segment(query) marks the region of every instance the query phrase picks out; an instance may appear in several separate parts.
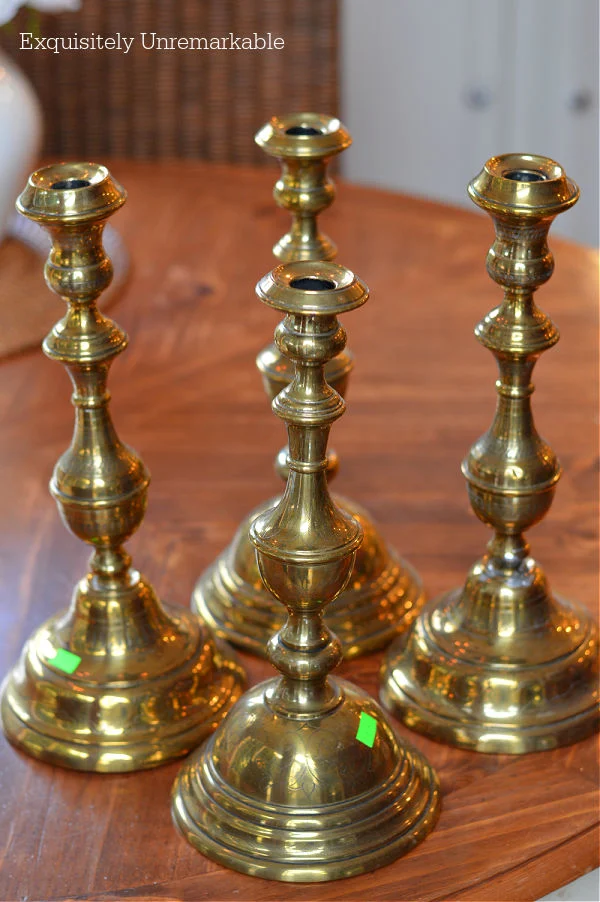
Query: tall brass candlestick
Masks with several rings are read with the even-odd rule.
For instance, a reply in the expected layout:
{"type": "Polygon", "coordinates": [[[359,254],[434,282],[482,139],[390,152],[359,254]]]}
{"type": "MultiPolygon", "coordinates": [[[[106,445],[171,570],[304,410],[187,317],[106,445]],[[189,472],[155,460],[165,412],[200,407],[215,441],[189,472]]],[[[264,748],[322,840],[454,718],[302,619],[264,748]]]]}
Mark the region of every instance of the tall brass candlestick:
{"type": "Polygon", "coordinates": [[[343,655],[340,643],[323,622],[322,611],[347,584],[363,534],[359,522],[337,508],[328,492],[326,448],[330,426],[344,413],[344,401],[325,381],[324,364],[344,348],[345,334],[336,317],[365,303],[368,289],[350,272],[332,263],[298,263],[280,266],[258,283],[257,292],[262,301],[286,315],[275,333],[279,349],[297,364],[294,381],[273,400],[273,411],[288,425],[289,475],[283,498],[251,523],[251,541],[256,548],[261,576],[275,597],[288,609],[287,622],[268,644],[268,655],[281,674],[246,693],[211,739],[183,766],[173,790],[173,819],[188,841],[210,858],[241,872],[278,880],[298,882],[330,880],[369,871],[400,856],[425,837],[434,826],[440,803],[436,777],[419,753],[402,744],[374,700],[348,682],[328,677],[343,655]]]}
{"type": "Polygon", "coordinates": [[[151,767],[189,752],[214,729],[242,692],[243,672],[225,646],[218,647],[196,617],[182,608],[161,605],[150,583],[131,566],[131,559],[122,546],[143,521],[150,477],[138,455],[118,439],[108,409],[107,377],[112,360],[127,347],[127,335],[97,310],[96,300],[112,279],[112,266],[101,245],[105,220],[125,203],[126,193],[102,165],[78,163],[50,166],[33,173],[17,204],[21,213],[45,226],[54,241],[44,272],[49,287],[68,302],[68,310],[43,342],[48,357],[64,364],[73,382],[76,419],[72,444],[55,466],[50,488],[67,528],[94,548],[89,572],[76,586],[69,609],[49,619],[27,642],[20,660],[4,684],[1,709],[4,728],[9,740],[32,756],[79,770],[112,772],[151,767]]]}
{"type": "Polygon", "coordinates": [[[462,466],[474,512],[495,531],[486,553],[472,568],[463,587],[436,599],[417,619],[411,636],[394,643],[383,662],[381,699],[412,728],[451,744],[486,752],[517,753],[548,749],[577,741],[594,730],[598,722],[597,627],[585,611],[552,595],[542,569],[531,556],[523,532],[542,519],[550,507],[561,470],[555,455],[535,429],[531,410],[532,370],[539,355],[557,342],[560,335],[551,320],[536,305],[533,292],[551,277],[554,265],[546,237],[554,217],[577,202],[579,190],[556,162],[540,156],[512,154],[492,158],[469,186],[470,198],[493,217],[497,237],[487,257],[488,274],[505,289],[503,302],[479,323],[474,334],[497,358],[499,370],[497,411],[490,430],[476,442],[462,466]]]}
{"type": "MultiPolygon", "coordinates": [[[[275,202],[293,215],[292,227],[273,248],[274,255],[283,262],[329,260],[336,254],[335,245],[317,229],[317,215],[333,202],[335,189],[327,174],[327,162],[350,145],[350,136],[338,119],[313,113],[300,113],[273,118],[256,135],[257,144],[281,162],[282,174],[274,189],[275,202]]],[[[328,607],[327,622],[339,637],[347,658],[371,652],[385,645],[412,622],[424,600],[420,578],[411,566],[386,545],[368,513],[352,502],[336,496],[336,503],[361,522],[365,540],[357,553],[353,574],[348,587],[328,607]]],[[[219,635],[255,654],[264,655],[268,637],[283,624],[283,611],[263,585],[258,572],[254,550],[248,538],[251,522],[274,503],[273,499],[254,509],[241,524],[231,543],[199,580],[194,591],[192,605],[219,635]]],[[[267,393],[272,401],[293,378],[295,366],[279,350],[274,343],[258,354],[257,363],[267,393]]],[[[326,376],[329,383],[344,397],[353,363],[353,356],[346,349],[327,362],[326,376]]],[[[283,480],[287,479],[287,445],[277,454],[275,468],[283,480]]],[[[332,477],[338,469],[338,456],[331,450],[328,454],[328,477],[332,477]]]]}

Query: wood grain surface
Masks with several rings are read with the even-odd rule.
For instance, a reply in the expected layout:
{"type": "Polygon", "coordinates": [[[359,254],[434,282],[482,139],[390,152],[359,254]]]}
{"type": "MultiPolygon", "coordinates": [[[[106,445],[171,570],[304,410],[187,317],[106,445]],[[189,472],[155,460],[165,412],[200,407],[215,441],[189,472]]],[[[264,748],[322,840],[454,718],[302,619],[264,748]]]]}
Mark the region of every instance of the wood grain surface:
{"type": "MultiPolygon", "coordinates": [[[[153,476],[148,515],[129,546],[136,562],[165,598],[187,606],[195,579],[226,544],[246,511],[279,489],[270,463],[283,438],[281,425],[271,413],[254,366],[254,355],[270,338],[278,317],[255,299],[253,285],[272,265],[271,246],[287,227],[287,215],[275,209],[270,195],[276,172],[194,163],[152,164],[115,162],[111,169],[129,190],[129,202],[113,221],[131,251],[133,276],[112,314],[129,333],[132,344],[112,370],[113,412],[121,437],[140,451],[153,476]]],[[[0,899],[7,900],[103,899],[220,900],[533,900],[597,866],[598,787],[595,739],[558,751],[519,757],[486,755],[454,750],[400,729],[437,767],[443,786],[443,813],[434,833],[410,855],[372,874],[326,885],[292,886],[241,876],[204,859],[181,839],[171,824],[168,795],[179,764],[124,776],[84,775],[36,763],[0,740],[0,899]]],[[[490,220],[478,214],[369,189],[339,184],[338,198],[322,224],[339,245],[339,259],[368,282],[373,294],[366,307],[345,317],[350,346],[356,355],[347,415],[333,428],[333,442],[343,461],[335,488],[368,508],[387,538],[421,571],[429,596],[460,583],[489,536],[471,512],[458,464],[473,441],[489,426],[495,405],[493,357],[471,336],[475,323],[500,300],[501,292],[486,275],[484,262],[493,235],[490,220]]],[[[35,351],[0,363],[0,397],[2,497],[0,504],[0,645],[3,673],[11,666],[32,629],[68,602],[73,584],[85,571],[88,550],[65,530],[46,488],[52,467],[69,442],[74,418],[65,371],[35,351]]],[[[592,608],[596,603],[596,345],[597,255],[588,250],[551,240],[557,263],[555,275],[537,298],[562,331],[562,341],[537,364],[534,406],[539,430],[557,451],[565,469],[551,514],[529,536],[555,590],[592,608]]],[[[341,667],[341,673],[376,694],[379,654],[341,667]]],[[[244,657],[252,683],[273,673],[269,665],[244,657]]],[[[0,272],[0,304],[12,304],[11,275],[0,272]]],[[[62,316],[61,303],[48,293],[48,305],[62,316]]]]}

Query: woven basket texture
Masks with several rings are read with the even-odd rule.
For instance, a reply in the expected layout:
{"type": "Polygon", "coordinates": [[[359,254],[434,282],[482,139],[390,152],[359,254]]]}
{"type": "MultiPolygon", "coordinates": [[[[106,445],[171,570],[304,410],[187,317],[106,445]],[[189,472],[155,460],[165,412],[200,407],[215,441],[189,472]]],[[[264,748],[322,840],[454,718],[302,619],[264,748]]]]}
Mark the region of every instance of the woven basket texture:
{"type": "Polygon", "coordinates": [[[136,37],[128,54],[114,50],[48,52],[19,50],[20,32],[31,30],[28,11],[22,9],[9,28],[0,31],[0,42],[28,75],[42,102],[45,121],[45,155],[49,157],[101,159],[107,156],[143,159],[198,158],[212,161],[266,164],[270,161],[253,143],[254,132],[275,113],[309,110],[338,114],[338,12],[336,0],[84,0],[78,12],[39,16],[36,26],[41,37],[58,36],[123,35],[136,37]],[[142,47],[141,32],[167,37],[219,37],[270,33],[286,42],[283,50],[147,50],[142,47]]]}

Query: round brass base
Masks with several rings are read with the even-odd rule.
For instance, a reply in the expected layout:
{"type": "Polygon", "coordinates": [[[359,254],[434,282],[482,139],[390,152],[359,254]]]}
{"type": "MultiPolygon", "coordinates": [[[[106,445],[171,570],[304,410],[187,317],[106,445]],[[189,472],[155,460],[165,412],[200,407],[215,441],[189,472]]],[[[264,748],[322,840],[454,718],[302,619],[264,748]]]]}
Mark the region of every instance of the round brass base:
{"type": "Polygon", "coordinates": [[[598,628],[588,614],[560,599],[542,597],[540,607],[544,613],[528,630],[502,632],[502,626],[485,635],[466,628],[460,619],[466,608],[460,588],[433,601],[418,617],[410,634],[393,642],[382,663],[380,699],[384,705],[412,729],[444,743],[481,752],[513,754],[547,750],[579,741],[594,732],[598,725],[598,628]]]}
{"type": "Polygon", "coordinates": [[[214,730],[243,691],[244,673],[233,653],[224,643],[216,643],[190,612],[164,604],[160,613],[170,627],[162,639],[120,655],[115,647],[103,654],[83,654],[73,674],[60,669],[61,657],[55,655],[66,648],[64,636],[71,626],[70,613],[55,616],[40,627],[26,643],[19,661],[2,686],[1,713],[4,730],[10,742],[28,754],[49,763],[82,771],[123,772],[153,767],[190,752],[214,730]]]}
{"type": "Polygon", "coordinates": [[[215,861],[243,873],[288,882],[316,882],[353,876],[387,864],[410,850],[433,830],[439,811],[439,787],[434,773],[419,753],[399,741],[376,702],[346,681],[330,679],[339,702],[325,714],[292,718],[276,712],[270,702],[277,678],[253,687],[234,708],[223,725],[181,769],[173,790],[173,817],[178,828],[195,848],[215,861]],[[362,712],[377,719],[377,734],[372,749],[355,738],[362,712]]]}
{"type": "MultiPolygon", "coordinates": [[[[424,595],[420,578],[412,566],[385,545],[368,514],[356,505],[336,495],[333,501],[345,512],[359,520],[364,532],[364,541],[357,553],[353,574],[345,591],[327,606],[324,620],[339,639],[347,659],[371,653],[386,646],[396,636],[407,629],[424,603],[424,595]]],[[[273,499],[254,510],[240,526],[232,542],[199,579],[192,595],[192,607],[217,635],[255,655],[265,657],[268,640],[284,623],[286,610],[265,588],[258,571],[255,550],[248,537],[249,526],[255,518],[276,504],[278,499],[273,499]]]]}

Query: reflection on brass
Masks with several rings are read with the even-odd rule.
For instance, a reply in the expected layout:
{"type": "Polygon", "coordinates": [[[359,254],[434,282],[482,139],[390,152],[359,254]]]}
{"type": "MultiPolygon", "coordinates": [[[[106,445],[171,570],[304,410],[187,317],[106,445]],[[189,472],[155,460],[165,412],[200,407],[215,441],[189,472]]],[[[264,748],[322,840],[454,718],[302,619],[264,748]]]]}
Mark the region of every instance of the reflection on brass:
{"type": "Polygon", "coordinates": [[[28,754],[55,764],[82,770],[113,772],[151,767],[189,752],[215,728],[241,692],[244,674],[225,645],[216,647],[204,626],[184,608],[162,606],[148,581],[136,571],[122,545],[141,524],[145,511],[149,476],[140,458],[118,438],[109,413],[106,383],[111,362],[127,346],[127,336],[117,325],[99,312],[95,302],[112,279],[112,265],[101,244],[105,220],[125,203],[125,192],[102,165],[78,163],[53,165],[33,173],[17,204],[21,213],[45,226],[54,241],[44,272],[50,288],[69,303],[67,312],[44,340],[45,355],[65,365],[73,383],[76,418],[72,442],[55,467],[50,488],[65,524],[77,538],[93,546],[89,572],[76,586],[69,609],[51,618],[29,638],[18,663],[4,683],[1,708],[4,728],[9,739],[28,754]]]}
{"type": "Polygon", "coordinates": [[[292,228],[274,245],[273,252],[281,262],[332,260],[338,251],[332,241],[318,230],[316,216],[333,203],[335,192],[333,182],[328,179],[326,167],[330,159],[350,146],[352,138],[338,119],[314,113],[301,113],[272,118],[255,136],[255,141],[264,151],[279,160],[283,171],[274,188],[274,197],[278,205],[292,213],[292,228]]]}
{"type": "Polygon", "coordinates": [[[597,627],[584,610],[552,595],[542,569],[532,557],[523,533],[547,514],[561,470],[554,453],[536,431],[531,412],[532,370],[539,355],[557,342],[560,335],[551,320],[536,305],[533,292],[550,278],[555,264],[546,239],[553,218],[577,202],[579,190],[556,162],[540,156],[509,154],[491,159],[469,186],[470,198],[493,217],[497,237],[487,257],[488,274],[505,289],[504,299],[474,330],[478,340],[495,354],[499,369],[497,410],[490,430],[475,443],[462,466],[475,515],[495,531],[484,556],[473,566],[462,589],[454,590],[433,601],[417,619],[410,637],[397,640],[389,650],[382,669],[382,701],[410,727],[447,743],[484,752],[517,753],[548,749],[574,742],[593,732],[598,722],[597,627]]]}
{"type": "MultiPolygon", "coordinates": [[[[350,146],[352,138],[338,119],[314,113],[301,113],[272,118],[255,136],[256,143],[268,154],[278,160],[283,171],[272,192],[277,205],[292,213],[292,228],[273,247],[274,256],[281,262],[316,261],[328,261],[335,258],[337,249],[333,242],[318,230],[317,215],[332,204],[335,196],[335,185],[327,176],[327,165],[330,159],[350,146]]],[[[293,365],[278,349],[274,342],[259,352],[256,362],[267,394],[271,400],[294,378],[293,365]]],[[[354,357],[347,349],[328,362],[326,370],[327,380],[341,395],[345,395],[349,376],[354,366],[354,357]]],[[[287,446],[276,455],[275,468],[285,482],[287,478],[287,446]]],[[[328,474],[330,478],[338,471],[339,463],[335,451],[328,452],[328,474]]]]}
{"type": "MultiPolygon", "coordinates": [[[[278,204],[293,214],[293,227],[274,247],[273,252],[283,262],[329,260],[337,250],[330,240],[317,230],[316,215],[334,201],[334,185],[327,177],[326,166],[329,159],[350,145],[350,136],[337,119],[311,112],[272,118],[257,134],[256,141],[265,151],[278,159],[282,166],[282,176],[275,186],[274,195],[278,204]]],[[[336,496],[336,503],[360,521],[365,536],[348,587],[329,607],[326,620],[339,638],[347,658],[371,652],[386,645],[412,622],[424,600],[420,578],[409,564],[387,546],[367,512],[353,502],[336,496]]],[[[199,580],[194,591],[192,605],[219,635],[255,654],[264,655],[268,637],[283,624],[283,611],[263,585],[258,572],[254,550],[248,538],[251,522],[275,502],[271,499],[252,511],[241,524],[231,543],[199,580]]],[[[257,363],[267,393],[271,400],[293,379],[294,366],[272,343],[257,356],[257,363]]],[[[327,381],[344,397],[354,357],[343,351],[327,363],[326,372],[327,381]]],[[[283,479],[287,478],[287,446],[277,454],[275,469],[283,479]]],[[[338,467],[337,455],[331,450],[328,455],[328,476],[332,478],[338,467]]]]}
{"type": "Polygon", "coordinates": [[[344,400],[325,380],[324,364],[343,349],[346,336],[336,317],[361,305],[367,300],[367,288],[351,273],[333,262],[283,264],[260,281],[257,291],[262,301],[286,315],[276,331],[277,346],[297,365],[294,381],[273,400],[273,411],[288,425],[289,475],[283,498],[251,522],[251,537],[264,583],[289,613],[283,627],[268,643],[268,656],[281,675],[248,691],[206,744],[183,766],[173,790],[173,813],[177,825],[192,846],[217,862],[245,873],[283,881],[304,882],[331,880],[373,870],[406,852],[431,832],[440,807],[437,779],[421,755],[401,742],[375,701],[347,681],[327,676],[343,657],[340,643],[323,623],[322,610],[347,585],[362,538],[361,524],[336,506],[328,491],[326,448],[330,426],[344,413],[344,400]]]}

